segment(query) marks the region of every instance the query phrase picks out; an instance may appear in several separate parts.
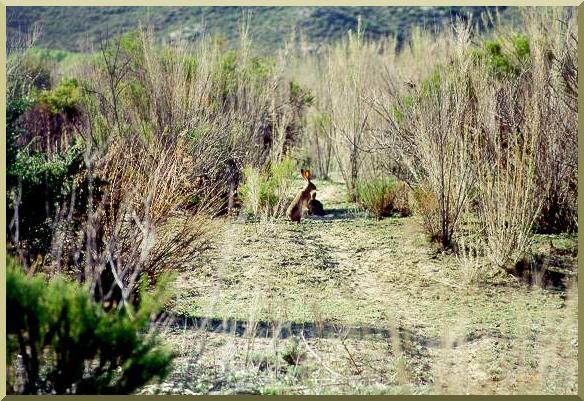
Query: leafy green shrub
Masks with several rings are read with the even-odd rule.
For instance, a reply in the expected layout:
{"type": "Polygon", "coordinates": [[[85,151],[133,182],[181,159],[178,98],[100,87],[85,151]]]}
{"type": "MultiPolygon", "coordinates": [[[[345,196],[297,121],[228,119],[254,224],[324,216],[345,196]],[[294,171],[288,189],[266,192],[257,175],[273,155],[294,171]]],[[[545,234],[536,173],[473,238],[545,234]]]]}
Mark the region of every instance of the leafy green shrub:
{"type": "Polygon", "coordinates": [[[294,162],[291,158],[286,158],[281,162],[272,164],[262,171],[257,168],[250,166],[245,167],[243,172],[244,180],[242,184],[239,188],[239,195],[244,205],[247,212],[255,216],[259,216],[263,212],[271,216],[281,214],[285,210],[287,197],[296,172],[296,167],[294,162]]]}
{"type": "MultiPolygon", "coordinates": [[[[7,166],[7,187],[9,196],[7,200],[7,216],[10,221],[15,214],[18,207],[19,212],[18,226],[18,242],[27,255],[34,257],[46,254],[50,248],[52,233],[52,221],[58,208],[62,203],[70,200],[72,192],[75,188],[73,179],[85,169],[82,152],[80,148],[73,146],[67,152],[50,157],[41,152],[30,152],[25,149],[16,152],[13,162],[7,166]]],[[[78,209],[83,209],[82,203],[83,199],[77,197],[78,209]]]]}
{"type": "Polygon", "coordinates": [[[40,64],[50,65],[52,63],[59,63],[68,62],[71,60],[82,57],[81,53],[76,53],[60,49],[52,49],[46,48],[32,47],[26,50],[27,56],[36,60],[40,64]]]}
{"type": "Polygon", "coordinates": [[[305,359],[306,353],[301,349],[298,337],[292,336],[288,342],[285,348],[282,352],[282,359],[290,365],[292,366],[296,366],[305,359]]]}
{"type": "Polygon", "coordinates": [[[369,181],[359,182],[356,187],[357,202],[364,208],[372,213],[379,219],[396,214],[403,216],[411,215],[407,192],[407,187],[404,183],[388,177],[369,181]]]}
{"type": "Polygon", "coordinates": [[[92,301],[87,289],[58,277],[51,279],[48,283],[42,275],[27,277],[13,259],[9,258],[7,264],[7,343],[8,366],[7,385],[9,391],[24,394],[127,394],[156,377],[162,378],[167,374],[173,355],[161,346],[155,334],[146,332],[153,314],[159,313],[167,293],[167,284],[159,285],[153,294],[146,293],[143,285],[140,308],[135,310],[128,306],[107,313],[99,304],[92,301]]]}
{"type": "Polygon", "coordinates": [[[253,82],[258,83],[262,83],[266,81],[271,78],[274,73],[276,68],[275,61],[273,58],[265,57],[254,57],[251,61],[247,71],[247,75],[253,82]]]}
{"type": "Polygon", "coordinates": [[[527,36],[523,34],[517,34],[509,38],[501,38],[497,40],[485,40],[481,47],[470,50],[469,56],[476,62],[482,62],[494,76],[517,76],[526,60],[530,58],[530,49],[529,40],[527,36]]]}
{"type": "Polygon", "coordinates": [[[522,59],[530,57],[530,49],[529,40],[527,36],[522,34],[516,34],[512,40],[515,52],[518,57],[522,59]]]}
{"type": "MultiPolygon", "coordinates": [[[[7,166],[9,170],[14,163],[17,151],[16,138],[23,133],[23,129],[18,125],[18,120],[31,105],[34,104],[34,100],[30,96],[13,99],[7,99],[6,112],[7,155],[7,166]]],[[[8,177],[8,181],[10,181],[10,177],[8,177]]]]}
{"type": "Polygon", "coordinates": [[[51,90],[44,90],[38,93],[37,96],[39,101],[48,105],[53,113],[68,112],[75,110],[79,105],[81,101],[81,89],[77,79],[72,78],[70,79],[64,79],[58,86],[51,90]]]}
{"type": "Polygon", "coordinates": [[[495,74],[502,75],[508,74],[512,72],[512,68],[509,61],[508,57],[503,54],[501,49],[501,44],[496,41],[485,41],[484,45],[486,61],[486,64],[490,71],[495,74]]]}

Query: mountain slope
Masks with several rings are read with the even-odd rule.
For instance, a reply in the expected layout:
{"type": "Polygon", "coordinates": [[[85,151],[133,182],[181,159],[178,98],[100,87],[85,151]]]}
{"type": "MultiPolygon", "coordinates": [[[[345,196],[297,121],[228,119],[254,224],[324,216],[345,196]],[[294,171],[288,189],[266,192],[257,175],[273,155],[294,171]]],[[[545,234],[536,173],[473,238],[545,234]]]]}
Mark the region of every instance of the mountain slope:
{"type": "MultiPolygon", "coordinates": [[[[186,37],[193,40],[204,31],[214,34],[222,34],[229,45],[234,45],[238,39],[240,23],[245,12],[248,17],[251,37],[262,47],[269,50],[277,48],[293,31],[301,32],[308,43],[317,43],[337,39],[345,35],[350,28],[354,30],[361,15],[368,37],[395,35],[400,39],[406,37],[409,27],[414,24],[434,27],[451,20],[457,16],[478,15],[488,7],[7,7],[7,31],[8,39],[37,25],[42,29],[38,46],[75,51],[83,50],[89,45],[114,34],[134,29],[140,23],[153,26],[164,38],[186,37]]],[[[508,9],[502,6],[501,11],[508,14],[508,9]]]]}

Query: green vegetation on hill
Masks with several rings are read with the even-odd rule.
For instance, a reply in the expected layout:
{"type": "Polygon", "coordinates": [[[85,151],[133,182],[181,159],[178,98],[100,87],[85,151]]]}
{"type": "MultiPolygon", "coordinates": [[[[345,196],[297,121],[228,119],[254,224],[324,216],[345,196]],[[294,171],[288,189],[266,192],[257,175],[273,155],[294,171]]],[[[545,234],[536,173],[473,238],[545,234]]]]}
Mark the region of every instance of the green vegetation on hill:
{"type": "MultiPolygon", "coordinates": [[[[358,17],[362,17],[367,35],[373,38],[397,35],[400,41],[406,37],[409,29],[414,24],[434,28],[459,16],[466,18],[470,13],[479,22],[478,16],[488,7],[7,7],[7,28],[9,37],[19,32],[26,31],[36,24],[40,26],[42,34],[38,46],[77,51],[87,50],[87,45],[95,44],[99,39],[136,28],[140,23],[152,26],[161,33],[160,37],[170,39],[180,37],[193,39],[205,31],[221,35],[230,46],[238,41],[240,21],[247,12],[250,19],[250,33],[256,43],[268,51],[277,48],[295,31],[302,34],[304,39],[310,44],[332,41],[344,37],[349,29],[356,29],[358,17]]],[[[498,9],[505,15],[513,14],[510,9],[503,7],[498,9]]]]}

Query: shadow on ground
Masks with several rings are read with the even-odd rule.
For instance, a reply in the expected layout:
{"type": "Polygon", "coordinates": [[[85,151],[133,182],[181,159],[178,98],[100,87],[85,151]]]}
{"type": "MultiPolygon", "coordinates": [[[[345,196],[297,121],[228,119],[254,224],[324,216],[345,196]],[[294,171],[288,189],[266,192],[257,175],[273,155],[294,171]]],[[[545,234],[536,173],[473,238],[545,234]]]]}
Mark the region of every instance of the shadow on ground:
{"type": "MultiPolygon", "coordinates": [[[[318,323],[310,322],[280,324],[273,322],[265,321],[251,322],[239,320],[204,317],[178,316],[169,326],[174,330],[204,330],[210,332],[232,334],[238,336],[249,336],[252,332],[254,337],[265,338],[271,338],[276,336],[282,340],[292,336],[299,336],[303,334],[306,339],[320,338],[325,339],[356,339],[360,340],[373,339],[391,339],[392,330],[370,326],[349,326],[327,322],[318,323]]],[[[408,340],[425,347],[436,347],[441,344],[438,340],[429,338],[402,327],[396,329],[401,342],[408,340]]]]}

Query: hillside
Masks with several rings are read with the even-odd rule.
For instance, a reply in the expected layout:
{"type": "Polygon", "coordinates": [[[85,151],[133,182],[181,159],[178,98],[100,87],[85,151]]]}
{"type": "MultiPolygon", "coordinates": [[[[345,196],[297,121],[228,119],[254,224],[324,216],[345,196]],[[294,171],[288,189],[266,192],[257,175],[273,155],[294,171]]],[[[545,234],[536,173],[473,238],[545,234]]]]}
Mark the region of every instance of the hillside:
{"type": "MultiPolygon", "coordinates": [[[[180,37],[194,39],[203,32],[222,35],[229,44],[233,45],[239,34],[239,23],[244,12],[249,12],[251,37],[262,47],[268,50],[276,48],[294,31],[301,32],[308,43],[321,43],[342,37],[347,31],[356,27],[359,15],[363,18],[367,36],[376,37],[397,35],[399,40],[407,36],[409,27],[414,24],[435,28],[457,16],[479,15],[488,7],[7,7],[7,30],[8,38],[20,32],[26,31],[35,25],[40,26],[42,34],[38,46],[75,51],[84,50],[88,43],[94,43],[101,38],[132,29],[141,23],[151,25],[167,39],[180,37]]],[[[503,14],[510,15],[509,9],[502,7],[503,14]]]]}

